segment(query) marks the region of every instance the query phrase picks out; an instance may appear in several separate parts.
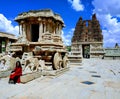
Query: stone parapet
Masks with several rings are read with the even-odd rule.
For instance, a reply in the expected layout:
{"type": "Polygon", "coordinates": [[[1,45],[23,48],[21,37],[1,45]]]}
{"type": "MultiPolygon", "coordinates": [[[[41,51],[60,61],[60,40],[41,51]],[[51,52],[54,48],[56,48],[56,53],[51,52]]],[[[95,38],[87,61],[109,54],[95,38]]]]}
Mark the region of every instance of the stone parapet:
{"type": "Polygon", "coordinates": [[[30,10],[30,11],[19,14],[15,19],[17,21],[22,20],[20,19],[25,19],[31,17],[47,17],[45,18],[50,17],[54,18],[54,19],[59,21],[63,23],[64,25],[64,23],[61,17],[59,17],[61,16],[55,13],[53,13],[53,11],[49,9],[45,9],[43,10],[30,10]]]}

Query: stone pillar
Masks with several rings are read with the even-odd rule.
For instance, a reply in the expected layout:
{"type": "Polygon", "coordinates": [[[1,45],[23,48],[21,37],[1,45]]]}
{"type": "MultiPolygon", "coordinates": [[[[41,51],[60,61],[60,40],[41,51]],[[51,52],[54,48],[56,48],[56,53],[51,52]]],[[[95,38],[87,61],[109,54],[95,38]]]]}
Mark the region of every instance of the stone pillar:
{"type": "Polygon", "coordinates": [[[58,24],[56,24],[56,34],[58,34],[58,24]]]}
{"type": "Polygon", "coordinates": [[[39,37],[38,41],[40,41],[42,38],[41,39],[43,31],[43,25],[41,21],[39,24],[39,37]]]}
{"type": "Polygon", "coordinates": [[[23,27],[24,21],[21,21],[20,24],[20,34],[23,35],[23,30],[24,32],[23,27]]]}
{"type": "Polygon", "coordinates": [[[54,25],[53,32],[54,35],[56,31],[55,29],[56,29],[54,25]]]}
{"type": "Polygon", "coordinates": [[[23,29],[22,33],[23,31],[23,35],[26,39],[26,25],[24,23],[22,29],[23,27],[22,31],[23,29]]]}
{"type": "Polygon", "coordinates": [[[20,23],[19,26],[19,35],[21,35],[20,30],[20,23]]]}
{"type": "Polygon", "coordinates": [[[2,53],[2,38],[0,38],[0,53],[2,53]]]}
{"type": "Polygon", "coordinates": [[[50,23],[48,23],[48,30],[46,30],[50,33],[51,32],[50,27],[50,23]]]}
{"type": "Polygon", "coordinates": [[[46,31],[46,24],[44,24],[44,34],[46,31]]]}
{"type": "Polygon", "coordinates": [[[5,50],[6,52],[7,48],[9,42],[9,39],[7,37],[5,40],[5,50]]]}
{"type": "Polygon", "coordinates": [[[30,36],[29,34],[30,38],[29,38],[31,42],[32,40],[31,29],[31,24],[29,24],[29,30],[30,36]]]}
{"type": "Polygon", "coordinates": [[[45,28],[45,23],[41,24],[43,25],[43,31],[42,31],[44,34],[46,29],[45,28]]]}
{"type": "Polygon", "coordinates": [[[58,23],[58,35],[60,35],[60,28],[59,27],[60,25],[58,23]]]}
{"type": "Polygon", "coordinates": [[[20,24],[20,34],[23,35],[23,24],[20,24]]]}
{"type": "Polygon", "coordinates": [[[81,57],[82,57],[83,50],[82,49],[82,44],[80,44],[79,47],[79,49],[81,57]]]}
{"type": "Polygon", "coordinates": [[[23,24],[21,24],[21,35],[23,35],[23,24]]]}
{"type": "Polygon", "coordinates": [[[56,28],[57,28],[55,23],[54,28],[54,34],[56,34],[56,28]]]}
{"type": "Polygon", "coordinates": [[[60,24],[59,27],[59,35],[61,35],[62,26],[60,24]]]}
{"type": "Polygon", "coordinates": [[[19,24],[19,34],[22,35],[22,26],[23,28],[22,24],[19,24]]]}

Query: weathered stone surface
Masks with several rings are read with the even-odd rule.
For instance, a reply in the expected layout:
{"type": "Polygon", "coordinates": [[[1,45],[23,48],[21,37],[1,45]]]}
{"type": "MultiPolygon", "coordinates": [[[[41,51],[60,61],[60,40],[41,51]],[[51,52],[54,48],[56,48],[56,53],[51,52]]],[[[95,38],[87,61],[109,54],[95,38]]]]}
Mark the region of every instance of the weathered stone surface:
{"type": "Polygon", "coordinates": [[[35,79],[42,76],[57,76],[69,70],[69,67],[65,67],[67,68],[62,68],[58,70],[53,70],[55,71],[51,70],[44,70],[36,72],[35,72],[24,74],[20,77],[21,79],[21,83],[26,83],[35,79]]]}
{"type": "MultiPolygon", "coordinates": [[[[30,11],[19,14],[15,19],[17,21],[19,21],[21,19],[25,19],[31,17],[51,17],[55,19],[56,20],[58,20],[64,23],[61,17],[57,14],[52,12],[53,11],[49,9],[46,9],[42,10],[30,10],[30,11]]],[[[40,19],[39,19],[37,20],[42,20],[40,19]]]]}
{"type": "Polygon", "coordinates": [[[64,67],[66,68],[62,68],[58,70],[50,71],[44,70],[42,73],[43,76],[57,76],[69,70],[69,67],[64,67]]]}
{"type": "Polygon", "coordinates": [[[21,81],[21,83],[26,83],[35,79],[41,76],[42,74],[42,72],[31,72],[33,73],[28,73],[23,75],[20,77],[21,81]]]}
{"type": "Polygon", "coordinates": [[[11,70],[6,70],[8,71],[0,71],[0,78],[8,77],[11,73],[11,70]]]}
{"type": "Polygon", "coordinates": [[[4,56],[0,58],[0,61],[5,60],[5,66],[8,68],[6,69],[11,69],[11,70],[15,68],[17,59],[12,57],[8,55],[4,55],[4,56]]]}
{"type": "Polygon", "coordinates": [[[72,42],[77,42],[75,41],[79,42],[77,41],[82,42],[86,42],[84,41],[89,42],[94,42],[92,41],[98,42],[96,41],[101,42],[103,41],[102,30],[100,29],[100,25],[98,20],[97,19],[95,14],[93,14],[92,19],[93,20],[82,20],[82,18],[80,17],[76,25],[74,33],[72,40],[72,42]]]}
{"type": "MultiPolygon", "coordinates": [[[[64,55],[61,55],[64,57],[65,53],[67,52],[63,43],[61,35],[62,33],[62,28],[64,27],[64,23],[60,15],[53,13],[53,11],[51,10],[45,9],[43,10],[33,10],[19,14],[15,19],[15,21],[17,21],[19,25],[19,31],[20,35],[17,42],[11,44],[11,51],[14,52],[15,52],[14,57],[18,57],[22,58],[22,65],[25,65],[25,61],[27,56],[27,54],[25,58],[23,58],[24,54],[25,53],[29,53],[29,52],[33,53],[33,58],[38,58],[39,61],[41,59],[45,61],[45,63],[48,62],[55,63],[54,58],[53,58],[57,52],[64,55]]],[[[62,62],[64,60],[63,64],[66,63],[66,60],[63,58],[62,60],[58,60],[62,62]]],[[[33,61],[32,63],[34,64],[33,61]]]]}
{"type": "Polygon", "coordinates": [[[120,48],[118,47],[114,48],[105,48],[105,54],[103,58],[104,59],[111,59],[116,60],[116,59],[120,60],[120,48]]]}
{"type": "Polygon", "coordinates": [[[70,70],[59,76],[44,76],[24,84],[16,84],[14,85],[8,84],[8,79],[10,78],[1,78],[0,81],[0,99],[47,99],[45,98],[50,99],[119,99],[120,97],[120,61],[118,60],[108,60],[96,59],[90,58],[92,59],[83,59],[83,66],[79,67],[75,66],[71,66],[70,70]],[[96,72],[95,75],[99,75],[102,77],[100,78],[92,77],[90,76],[94,74],[89,72],[92,71],[96,72]],[[81,82],[93,82],[93,84],[89,84],[83,83],[81,82]],[[115,76],[110,70],[114,71],[116,74],[115,76]]]}

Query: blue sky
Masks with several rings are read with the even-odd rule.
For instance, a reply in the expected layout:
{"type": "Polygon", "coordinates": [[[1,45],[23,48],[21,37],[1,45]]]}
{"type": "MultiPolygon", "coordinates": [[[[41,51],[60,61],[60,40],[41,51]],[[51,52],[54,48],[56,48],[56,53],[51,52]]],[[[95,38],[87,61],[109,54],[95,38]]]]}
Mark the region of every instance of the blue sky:
{"type": "Polygon", "coordinates": [[[60,14],[64,21],[65,25],[62,32],[63,42],[64,40],[65,45],[70,45],[71,43],[71,39],[77,22],[80,16],[82,16],[84,20],[88,20],[91,19],[92,14],[96,12],[97,18],[100,22],[101,27],[103,36],[104,36],[104,47],[114,47],[115,43],[119,43],[120,46],[120,0],[79,0],[0,0],[0,31],[11,33],[17,35],[18,35],[18,26],[17,22],[14,21],[14,18],[20,13],[25,12],[31,10],[36,10],[49,8],[49,9],[53,10],[53,12],[60,14]]]}

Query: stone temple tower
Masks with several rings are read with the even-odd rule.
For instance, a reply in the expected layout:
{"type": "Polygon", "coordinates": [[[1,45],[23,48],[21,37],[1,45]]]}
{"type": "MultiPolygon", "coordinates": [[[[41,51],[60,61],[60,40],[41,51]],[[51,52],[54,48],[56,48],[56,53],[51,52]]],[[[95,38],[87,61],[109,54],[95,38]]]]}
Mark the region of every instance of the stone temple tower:
{"type": "Polygon", "coordinates": [[[74,33],[72,39],[72,51],[79,51],[80,55],[84,58],[97,57],[102,57],[104,53],[103,46],[103,39],[102,30],[101,30],[99,22],[96,17],[96,14],[94,14],[93,13],[92,18],[91,20],[83,20],[82,17],[80,17],[76,25],[74,33]]]}

